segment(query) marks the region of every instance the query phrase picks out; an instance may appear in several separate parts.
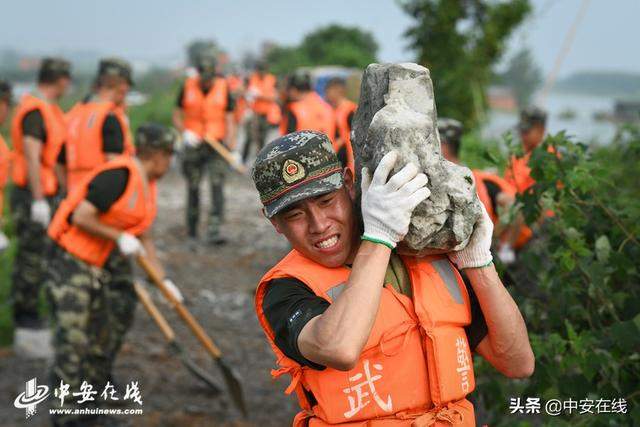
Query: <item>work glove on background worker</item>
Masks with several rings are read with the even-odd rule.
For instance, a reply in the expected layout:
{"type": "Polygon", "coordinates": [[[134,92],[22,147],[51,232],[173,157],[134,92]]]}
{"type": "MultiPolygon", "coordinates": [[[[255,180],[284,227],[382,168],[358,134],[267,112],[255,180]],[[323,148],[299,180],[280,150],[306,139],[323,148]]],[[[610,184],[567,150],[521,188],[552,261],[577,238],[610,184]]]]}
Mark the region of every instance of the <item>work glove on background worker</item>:
{"type": "Polygon", "coordinates": [[[483,267],[488,265],[492,262],[493,258],[490,250],[491,246],[493,230],[493,224],[484,206],[481,203],[482,213],[480,218],[474,226],[474,230],[466,247],[459,251],[451,252],[447,254],[449,258],[459,269],[483,267]]]}
{"type": "Polygon", "coordinates": [[[182,141],[184,146],[193,148],[198,147],[201,143],[201,139],[198,135],[191,131],[187,129],[182,132],[182,141]]]}
{"type": "Polygon", "coordinates": [[[49,224],[51,216],[51,210],[49,205],[45,199],[40,199],[32,201],[30,212],[31,220],[42,225],[45,228],[47,228],[49,224]]]}
{"type": "Polygon", "coordinates": [[[0,231],[0,255],[9,245],[9,241],[7,237],[1,229],[0,231]]]}
{"type": "Polygon", "coordinates": [[[145,254],[144,248],[141,242],[138,238],[133,235],[129,233],[123,232],[119,236],[116,242],[119,249],[122,254],[128,257],[145,254]]]}
{"type": "Polygon", "coordinates": [[[418,167],[410,163],[390,178],[388,178],[396,163],[398,155],[395,151],[391,151],[382,158],[371,178],[368,168],[363,168],[361,185],[362,195],[362,216],[364,224],[364,230],[363,239],[383,244],[392,249],[404,238],[408,231],[412,213],[416,206],[429,197],[431,193],[426,186],[428,179],[426,175],[419,172],[418,167]]]}

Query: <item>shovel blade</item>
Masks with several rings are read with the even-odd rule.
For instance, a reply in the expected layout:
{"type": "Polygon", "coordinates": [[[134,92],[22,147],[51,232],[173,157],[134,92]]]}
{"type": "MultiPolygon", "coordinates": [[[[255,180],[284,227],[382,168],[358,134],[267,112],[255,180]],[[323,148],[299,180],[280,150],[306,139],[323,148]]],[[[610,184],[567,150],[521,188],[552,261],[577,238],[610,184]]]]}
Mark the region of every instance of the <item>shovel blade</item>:
{"type": "Polygon", "coordinates": [[[216,362],[221,371],[228,390],[236,407],[238,408],[245,418],[248,416],[247,408],[245,403],[243,391],[239,376],[222,358],[216,358],[216,362]]]}

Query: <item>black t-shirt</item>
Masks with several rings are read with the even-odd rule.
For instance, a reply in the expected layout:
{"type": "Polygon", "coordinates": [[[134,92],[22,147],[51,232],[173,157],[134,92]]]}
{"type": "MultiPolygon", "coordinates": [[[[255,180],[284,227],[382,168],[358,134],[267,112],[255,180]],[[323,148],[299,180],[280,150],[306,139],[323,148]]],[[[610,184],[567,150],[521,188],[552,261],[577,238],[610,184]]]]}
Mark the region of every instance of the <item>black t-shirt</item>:
{"type": "MultiPolygon", "coordinates": [[[[124,151],[124,132],[118,119],[115,114],[109,114],[105,119],[101,130],[103,143],[103,152],[111,154],[122,154],[124,151]]],[[[60,152],[57,161],[60,164],[66,164],[66,150],[62,149],[60,152]]]]}
{"type": "MultiPolygon", "coordinates": [[[[235,108],[235,99],[232,94],[230,89],[227,86],[227,99],[226,112],[232,112],[235,108]]],[[[183,108],[184,90],[184,83],[180,88],[176,101],[176,106],[179,108],[183,108]]],[[[207,88],[201,87],[201,89],[206,97],[209,91],[213,86],[213,84],[207,88]]]]}
{"type": "Polygon", "coordinates": [[[95,176],[89,184],[87,194],[85,199],[95,206],[99,211],[103,213],[109,210],[112,205],[123,195],[127,185],[129,176],[129,172],[127,168],[118,168],[104,171],[95,176]]]}
{"type": "Polygon", "coordinates": [[[22,132],[24,136],[29,136],[34,138],[42,142],[46,141],[47,134],[42,113],[37,108],[24,115],[21,125],[22,125],[22,132]]]}
{"type": "MultiPolygon", "coordinates": [[[[317,295],[307,286],[296,278],[281,278],[272,280],[267,286],[262,306],[265,316],[275,335],[275,343],[285,355],[304,366],[319,370],[324,370],[324,366],[315,363],[305,358],[300,352],[297,345],[298,337],[300,333],[309,320],[323,313],[330,305],[328,301],[317,295]]],[[[476,296],[467,280],[463,276],[470,297],[472,321],[465,329],[471,350],[473,350],[488,333],[487,325],[476,296]]]]}

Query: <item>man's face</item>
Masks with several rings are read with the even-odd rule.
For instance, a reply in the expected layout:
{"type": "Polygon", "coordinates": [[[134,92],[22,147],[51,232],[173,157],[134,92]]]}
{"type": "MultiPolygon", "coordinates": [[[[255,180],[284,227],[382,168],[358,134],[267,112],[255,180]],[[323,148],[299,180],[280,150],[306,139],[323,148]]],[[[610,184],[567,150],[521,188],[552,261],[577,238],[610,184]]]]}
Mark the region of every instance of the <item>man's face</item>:
{"type": "Polygon", "coordinates": [[[457,157],[454,151],[448,143],[443,139],[441,139],[441,152],[443,157],[447,160],[452,162],[457,163],[457,157]]]}
{"type": "Polygon", "coordinates": [[[356,221],[353,209],[353,201],[355,197],[352,174],[345,171],[345,183],[341,189],[322,195],[303,200],[293,205],[288,209],[275,215],[271,221],[277,231],[285,236],[292,246],[306,257],[326,267],[336,267],[344,265],[352,257],[355,246],[354,238],[357,238],[356,221]]]}
{"type": "Polygon", "coordinates": [[[541,124],[537,124],[532,126],[527,130],[521,132],[521,138],[525,151],[529,152],[533,150],[543,142],[545,131],[545,127],[541,124]]]}
{"type": "Polygon", "coordinates": [[[130,89],[130,85],[127,81],[123,79],[123,80],[114,86],[113,91],[113,97],[112,101],[117,105],[121,106],[125,104],[126,96],[130,89]]]}
{"type": "Polygon", "coordinates": [[[344,96],[344,88],[339,85],[332,85],[327,88],[325,93],[327,102],[333,106],[336,106],[341,100],[344,96]]]}
{"type": "Polygon", "coordinates": [[[152,154],[152,159],[153,165],[151,173],[150,180],[156,180],[161,178],[168,171],[170,167],[173,154],[166,151],[158,151],[152,154]]]}
{"type": "Polygon", "coordinates": [[[0,125],[2,125],[5,121],[8,115],[9,111],[9,103],[3,100],[0,100],[0,125]]]}
{"type": "Polygon", "coordinates": [[[71,82],[71,79],[67,77],[61,77],[53,84],[55,89],[55,95],[56,99],[58,99],[64,96],[68,90],[71,82]]]}

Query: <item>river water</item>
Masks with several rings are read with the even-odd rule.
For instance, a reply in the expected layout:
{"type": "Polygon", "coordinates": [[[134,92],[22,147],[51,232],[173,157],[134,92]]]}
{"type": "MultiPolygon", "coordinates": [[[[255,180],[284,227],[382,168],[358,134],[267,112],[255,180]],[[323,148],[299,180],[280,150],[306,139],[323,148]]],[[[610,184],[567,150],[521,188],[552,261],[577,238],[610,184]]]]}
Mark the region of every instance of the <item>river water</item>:
{"type": "MultiPolygon", "coordinates": [[[[612,113],[615,102],[614,98],[551,92],[548,97],[544,107],[548,111],[547,132],[551,134],[564,130],[577,141],[588,143],[596,142],[602,144],[608,143],[614,135],[616,130],[616,124],[606,121],[596,121],[593,117],[594,113],[599,112],[612,113]],[[571,109],[576,115],[572,118],[563,118],[561,113],[571,109]]],[[[482,131],[483,136],[487,138],[500,138],[506,131],[514,131],[518,120],[518,112],[489,111],[488,122],[484,127],[482,131]]]]}

